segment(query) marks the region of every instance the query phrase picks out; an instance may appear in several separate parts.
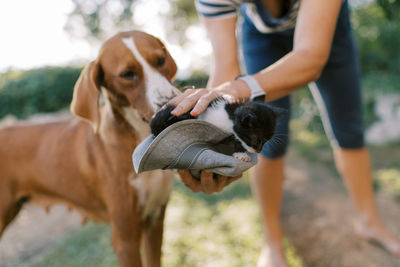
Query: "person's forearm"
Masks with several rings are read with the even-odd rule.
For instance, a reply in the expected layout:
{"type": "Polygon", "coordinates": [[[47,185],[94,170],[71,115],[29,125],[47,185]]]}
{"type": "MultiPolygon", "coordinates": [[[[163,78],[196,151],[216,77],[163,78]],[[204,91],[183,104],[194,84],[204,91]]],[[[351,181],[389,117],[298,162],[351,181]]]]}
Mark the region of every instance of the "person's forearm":
{"type": "Polygon", "coordinates": [[[266,101],[270,101],[275,100],[287,95],[297,89],[319,78],[319,76],[325,64],[325,59],[319,59],[321,58],[311,52],[304,51],[298,50],[300,51],[293,51],[289,53],[276,63],[268,67],[253,75],[267,94],[266,101]]]}
{"type": "MultiPolygon", "coordinates": [[[[266,93],[266,100],[267,102],[275,100],[287,95],[299,88],[318,78],[325,63],[324,57],[312,53],[298,50],[290,52],[276,63],[251,76],[255,78],[266,93]]],[[[250,98],[250,90],[245,82],[240,80],[230,81],[229,86],[225,86],[220,88],[223,93],[231,94],[236,98],[250,98]]]]}

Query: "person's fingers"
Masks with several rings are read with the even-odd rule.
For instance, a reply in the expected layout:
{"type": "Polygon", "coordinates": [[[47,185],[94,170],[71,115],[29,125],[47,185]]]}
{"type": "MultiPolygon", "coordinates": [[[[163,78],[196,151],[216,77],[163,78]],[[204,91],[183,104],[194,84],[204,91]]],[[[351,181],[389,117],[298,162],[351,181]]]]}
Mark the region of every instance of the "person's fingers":
{"type": "Polygon", "coordinates": [[[232,104],[238,101],[238,99],[237,99],[231,95],[225,94],[223,96],[226,101],[231,104],[232,104]]]}
{"type": "Polygon", "coordinates": [[[211,102],[218,97],[218,94],[216,92],[212,92],[212,91],[204,94],[198,99],[192,110],[190,114],[193,116],[197,116],[199,115],[204,111],[205,111],[211,102]]]}
{"type": "Polygon", "coordinates": [[[181,170],[177,169],[178,173],[183,184],[187,187],[193,192],[200,192],[202,188],[200,181],[193,177],[188,170],[181,170]]]}
{"type": "Polygon", "coordinates": [[[196,104],[199,98],[206,93],[207,93],[205,89],[203,90],[197,90],[194,92],[188,95],[183,99],[182,100],[171,113],[172,114],[176,116],[179,116],[187,112],[193,108],[196,104]]]}
{"type": "Polygon", "coordinates": [[[217,178],[217,192],[221,192],[223,188],[227,185],[228,185],[229,179],[229,177],[220,175],[218,175],[217,178]]]}
{"type": "Polygon", "coordinates": [[[234,177],[228,177],[228,180],[226,186],[242,177],[242,174],[239,175],[234,177]]]}
{"type": "Polygon", "coordinates": [[[202,191],[206,194],[210,194],[216,192],[217,187],[216,182],[213,177],[213,173],[208,171],[202,171],[200,180],[201,180],[202,191]]]}
{"type": "Polygon", "coordinates": [[[242,174],[234,177],[229,177],[220,175],[207,171],[202,170],[200,180],[194,178],[188,170],[181,170],[177,169],[178,173],[183,184],[187,187],[193,192],[198,192],[202,191],[206,194],[210,194],[216,192],[221,192],[223,189],[225,187],[231,183],[242,177],[242,174]]]}
{"type": "Polygon", "coordinates": [[[217,182],[217,192],[221,192],[223,189],[225,187],[234,181],[242,177],[242,174],[239,175],[234,177],[231,177],[219,175],[216,176],[217,182]]]}
{"type": "Polygon", "coordinates": [[[193,93],[194,89],[187,89],[186,91],[176,96],[170,100],[169,99],[168,103],[173,105],[175,106],[179,104],[184,98],[193,93]]]}

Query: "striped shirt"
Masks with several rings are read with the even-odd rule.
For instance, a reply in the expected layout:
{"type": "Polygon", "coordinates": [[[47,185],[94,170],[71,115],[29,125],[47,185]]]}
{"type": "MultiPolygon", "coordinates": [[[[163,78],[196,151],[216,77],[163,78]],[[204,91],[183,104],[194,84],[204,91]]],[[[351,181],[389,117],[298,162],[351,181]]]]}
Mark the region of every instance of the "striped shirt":
{"type": "Polygon", "coordinates": [[[197,12],[201,15],[208,18],[228,18],[237,16],[237,10],[241,7],[246,16],[250,19],[256,28],[263,33],[268,33],[279,32],[294,28],[295,26],[300,4],[300,0],[293,0],[287,13],[282,18],[276,18],[271,15],[261,0],[195,0],[197,12]]]}

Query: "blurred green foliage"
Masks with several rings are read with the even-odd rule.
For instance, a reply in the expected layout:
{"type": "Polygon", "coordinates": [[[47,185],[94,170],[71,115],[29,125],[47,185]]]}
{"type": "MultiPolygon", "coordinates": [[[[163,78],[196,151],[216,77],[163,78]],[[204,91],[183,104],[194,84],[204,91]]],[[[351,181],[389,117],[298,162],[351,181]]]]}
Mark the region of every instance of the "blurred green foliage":
{"type": "Polygon", "coordinates": [[[0,84],[0,118],[8,114],[12,114],[19,118],[25,118],[34,113],[47,112],[53,112],[59,110],[68,106],[72,98],[73,87],[78,77],[81,70],[80,68],[64,67],[46,67],[23,72],[13,72],[9,71],[1,76],[0,81],[8,78],[0,84]]]}
{"type": "Polygon", "coordinates": [[[384,13],[386,18],[389,20],[397,19],[399,18],[395,16],[397,15],[398,16],[400,12],[400,0],[376,0],[377,5],[382,9],[384,13]]]}
{"type": "MultiPolygon", "coordinates": [[[[381,71],[396,73],[400,73],[400,15],[400,1],[381,0],[380,2],[384,2],[381,6],[374,3],[362,6],[354,10],[351,18],[357,42],[359,48],[360,60],[363,72],[372,72],[381,71]],[[391,1],[393,4],[389,5],[391,1]]],[[[400,90],[399,86],[396,90],[400,90]]]]}
{"type": "MultiPolygon", "coordinates": [[[[10,114],[22,119],[26,118],[33,114],[37,113],[54,112],[64,108],[68,107],[72,99],[73,88],[75,83],[78,78],[82,68],[70,67],[45,67],[26,71],[15,71],[11,70],[0,75],[0,118],[10,114]]],[[[205,86],[208,76],[203,73],[197,73],[184,80],[177,80],[173,83],[179,88],[182,89],[195,86],[196,88],[205,86]]]]}

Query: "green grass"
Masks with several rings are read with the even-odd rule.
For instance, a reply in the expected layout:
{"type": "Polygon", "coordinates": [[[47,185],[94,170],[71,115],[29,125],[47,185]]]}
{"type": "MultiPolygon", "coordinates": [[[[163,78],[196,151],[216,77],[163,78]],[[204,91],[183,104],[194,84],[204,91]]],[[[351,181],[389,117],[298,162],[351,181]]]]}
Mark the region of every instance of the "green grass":
{"type": "Polygon", "coordinates": [[[62,267],[95,266],[99,267],[114,266],[118,266],[116,257],[110,245],[110,228],[107,224],[90,222],[80,229],[71,233],[67,237],[57,244],[53,246],[40,257],[32,262],[22,265],[25,267],[31,266],[32,267],[62,267]]]}
{"type": "MultiPolygon", "coordinates": [[[[191,267],[195,266],[220,267],[233,267],[254,266],[260,253],[263,241],[258,207],[251,194],[247,177],[245,177],[226,188],[221,194],[206,195],[201,193],[193,194],[177,180],[167,210],[163,248],[163,266],[191,267]]],[[[109,225],[91,222],[71,234],[59,243],[52,247],[34,262],[27,263],[24,267],[70,267],[93,266],[100,267],[117,266],[117,261],[110,244],[110,230],[109,225]]],[[[302,266],[301,260],[297,255],[289,240],[285,239],[286,257],[292,267],[298,267],[302,266]]]]}

